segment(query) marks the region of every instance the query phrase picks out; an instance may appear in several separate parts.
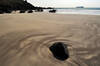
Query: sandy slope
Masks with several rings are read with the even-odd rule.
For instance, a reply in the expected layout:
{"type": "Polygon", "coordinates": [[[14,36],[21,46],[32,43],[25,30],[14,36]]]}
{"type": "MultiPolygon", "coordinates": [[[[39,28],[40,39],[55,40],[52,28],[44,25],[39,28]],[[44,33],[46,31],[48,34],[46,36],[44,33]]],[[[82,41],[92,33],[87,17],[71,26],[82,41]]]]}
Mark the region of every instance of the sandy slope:
{"type": "Polygon", "coordinates": [[[61,15],[53,14],[39,13],[35,13],[33,14],[6,14],[0,15],[0,66],[100,66],[100,26],[100,16],[84,15],[61,15]],[[49,48],[54,42],[63,42],[68,45],[69,55],[70,53],[70,58],[64,61],[61,61],[53,57],[53,56],[49,48]]]}

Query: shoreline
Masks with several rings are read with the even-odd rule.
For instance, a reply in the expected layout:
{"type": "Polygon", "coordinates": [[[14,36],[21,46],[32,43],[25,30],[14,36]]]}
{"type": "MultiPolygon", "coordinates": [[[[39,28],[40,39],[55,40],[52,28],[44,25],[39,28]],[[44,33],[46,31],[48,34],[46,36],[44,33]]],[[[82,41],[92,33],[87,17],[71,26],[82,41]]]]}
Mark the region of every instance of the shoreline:
{"type": "Polygon", "coordinates": [[[61,15],[82,15],[87,16],[85,15],[96,16],[100,16],[98,13],[98,15],[96,14],[72,14],[68,13],[70,14],[66,13],[67,14],[63,13],[55,13],[43,12],[34,12],[32,13],[8,13],[0,14],[1,15],[12,15],[16,14],[14,15],[19,14],[17,15],[22,14],[30,14],[28,15],[37,14],[48,14],[61,15]]]}
{"type": "MultiPolygon", "coordinates": [[[[69,14],[67,12],[66,15],[89,15],[100,16],[100,14],[69,14]]],[[[66,13],[56,13],[59,14],[64,14],[66,13]]]]}

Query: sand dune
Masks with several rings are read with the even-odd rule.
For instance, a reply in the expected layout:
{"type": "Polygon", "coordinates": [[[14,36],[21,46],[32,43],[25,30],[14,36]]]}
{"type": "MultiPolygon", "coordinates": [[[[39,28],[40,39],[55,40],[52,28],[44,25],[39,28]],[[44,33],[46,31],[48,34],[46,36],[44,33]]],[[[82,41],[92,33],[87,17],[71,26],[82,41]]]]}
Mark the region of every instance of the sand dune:
{"type": "Polygon", "coordinates": [[[100,16],[88,15],[63,15],[44,13],[36,13],[32,14],[1,14],[0,17],[0,66],[100,66],[100,62],[99,64],[100,58],[99,59],[100,54],[100,16]],[[51,46],[57,42],[61,42],[67,45],[68,47],[69,54],[69,58],[64,61],[59,60],[55,58],[49,48],[51,46]]]}

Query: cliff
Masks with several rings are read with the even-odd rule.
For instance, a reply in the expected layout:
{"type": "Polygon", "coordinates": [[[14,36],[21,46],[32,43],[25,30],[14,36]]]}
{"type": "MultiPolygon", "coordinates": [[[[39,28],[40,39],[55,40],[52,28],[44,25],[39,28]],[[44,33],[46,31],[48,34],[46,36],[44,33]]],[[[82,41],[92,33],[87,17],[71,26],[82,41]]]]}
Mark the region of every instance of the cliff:
{"type": "Polygon", "coordinates": [[[23,10],[34,9],[34,6],[26,1],[22,0],[0,0],[0,10],[23,10]]]}

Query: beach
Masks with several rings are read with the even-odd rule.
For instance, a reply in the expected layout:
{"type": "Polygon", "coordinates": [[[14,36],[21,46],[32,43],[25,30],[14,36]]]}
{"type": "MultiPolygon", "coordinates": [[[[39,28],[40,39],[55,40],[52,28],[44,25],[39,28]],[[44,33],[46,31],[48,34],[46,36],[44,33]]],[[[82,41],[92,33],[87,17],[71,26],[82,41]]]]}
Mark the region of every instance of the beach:
{"type": "Polygon", "coordinates": [[[100,57],[99,59],[100,53],[100,15],[89,15],[71,14],[65,14],[47,13],[33,13],[27,14],[29,13],[25,13],[23,14],[0,14],[0,66],[100,66],[100,57]],[[56,42],[62,42],[68,45],[69,56],[70,56],[67,60],[63,61],[61,61],[55,58],[49,49],[50,46],[56,42]]]}

